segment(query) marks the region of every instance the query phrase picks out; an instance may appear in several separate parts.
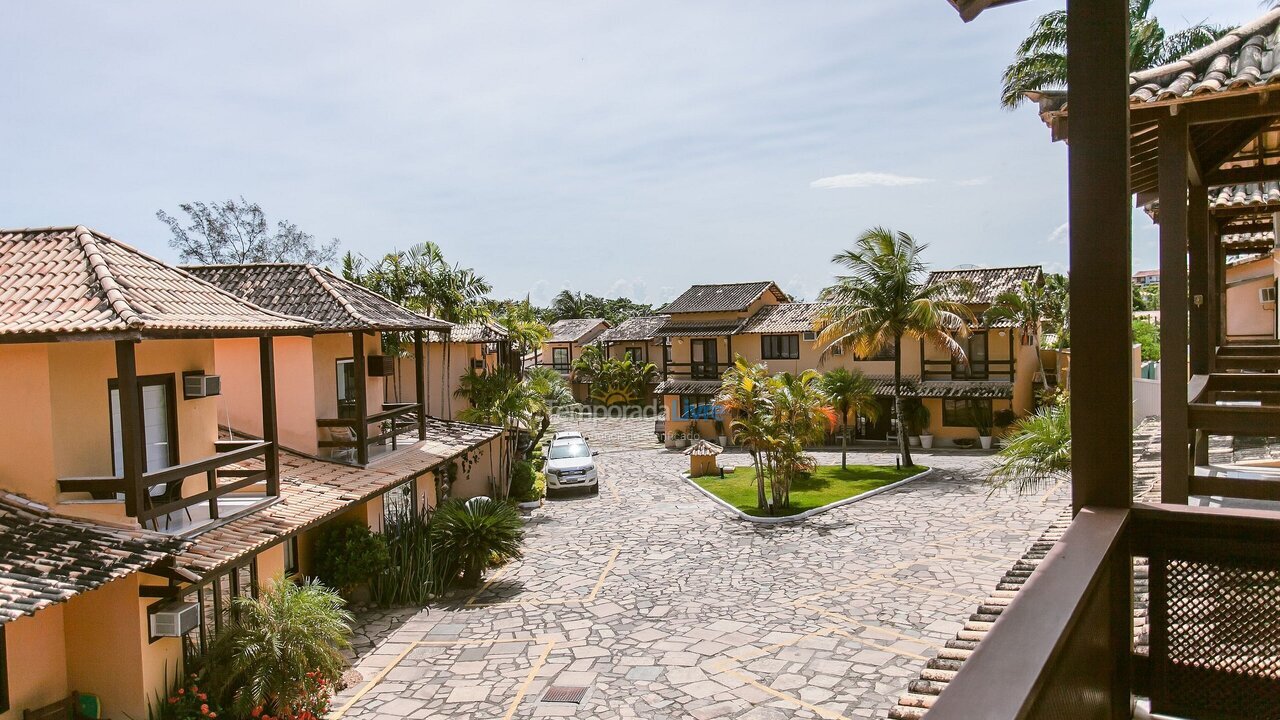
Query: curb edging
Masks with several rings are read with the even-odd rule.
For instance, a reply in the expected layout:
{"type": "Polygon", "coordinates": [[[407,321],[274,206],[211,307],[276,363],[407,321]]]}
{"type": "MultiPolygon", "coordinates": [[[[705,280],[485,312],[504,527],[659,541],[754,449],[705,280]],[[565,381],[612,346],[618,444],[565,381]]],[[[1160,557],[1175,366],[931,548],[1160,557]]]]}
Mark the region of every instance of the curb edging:
{"type": "Polygon", "coordinates": [[[798,514],[783,517],[755,516],[745,513],[695,482],[687,471],[680,476],[691,486],[718,506],[743,521],[766,525],[775,525],[799,522],[834,509],[895,489],[906,484],[930,475],[935,472],[936,468],[931,467],[921,472],[898,481],[816,508],[811,509],[798,514]]]}

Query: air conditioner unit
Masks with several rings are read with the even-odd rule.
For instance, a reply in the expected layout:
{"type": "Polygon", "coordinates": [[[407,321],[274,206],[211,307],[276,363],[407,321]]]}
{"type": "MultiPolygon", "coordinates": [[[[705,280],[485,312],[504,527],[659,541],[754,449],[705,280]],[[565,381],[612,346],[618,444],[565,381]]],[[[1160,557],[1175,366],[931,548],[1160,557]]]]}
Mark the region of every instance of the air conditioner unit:
{"type": "Polygon", "coordinates": [[[183,393],[184,399],[192,399],[216,396],[220,395],[221,388],[220,375],[207,375],[202,372],[188,372],[183,374],[183,393]]]}
{"type": "Polygon", "coordinates": [[[380,355],[371,355],[366,358],[367,372],[370,377],[386,377],[394,375],[395,358],[390,356],[380,355]]]}
{"type": "Polygon", "coordinates": [[[473,369],[477,370],[481,370],[485,369],[485,360],[480,358],[473,358],[471,362],[473,369]]]}
{"type": "Polygon", "coordinates": [[[200,620],[200,608],[197,602],[172,602],[164,605],[150,614],[150,629],[152,637],[180,637],[197,628],[200,620]]]}
{"type": "Polygon", "coordinates": [[[1264,287],[1259,289],[1259,299],[1261,303],[1275,303],[1277,300],[1277,288],[1273,286],[1274,287],[1264,287]]]}
{"type": "Polygon", "coordinates": [[[814,341],[817,337],[817,333],[814,331],[803,331],[802,336],[803,340],[808,341],[814,341]]]}

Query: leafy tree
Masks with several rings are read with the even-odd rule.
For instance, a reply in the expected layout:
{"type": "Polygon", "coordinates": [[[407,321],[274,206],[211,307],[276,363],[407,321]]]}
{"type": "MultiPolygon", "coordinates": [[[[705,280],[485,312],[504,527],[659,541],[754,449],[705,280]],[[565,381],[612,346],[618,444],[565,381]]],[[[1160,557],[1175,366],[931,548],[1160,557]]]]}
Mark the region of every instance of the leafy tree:
{"type": "Polygon", "coordinates": [[[988,327],[1002,322],[1011,323],[1020,332],[1022,344],[1036,348],[1036,355],[1041,377],[1045,377],[1043,360],[1040,355],[1041,335],[1045,312],[1048,301],[1044,286],[1024,280],[1016,290],[1007,290],[998,294],[984,315],[984,322],[988,327]]]}
{"type": "Polygon", "coordinates": [[[1069,347],[1070,319],[1069,275],[1053,273],[1046,275],[1044,286],[1044,319],[1053,332],[1058,334],[1058,347],[1069,347]]]}
{"type": "Polygon", "coordinates": [[[347,254],[343,260],[343,274],[345,278],[375,291],[408,308],[449,322],[464,323],[486,319],[484,298],[492,289],[491,285],[473,269],[447,262],[440,247],[431,241],[412,246],[408,251],[392,251],[366,267],[367,260],[347,254]]]}
{"type": "Polygon", "coordinates": [[[316,573],[326,585],[344,593],[354,586],[368,581],[385,569],[389,560],[388,552],[382,537],[373,533],[364,522],[352,522],[330,523],[319,535],[316,552],[316,573]]]}
{"type": "MultiPolygon", "coordinates": [[[[1017,48],[1014,61],[1003,72],[1002,106],[1012,109],[1024,102],[1024,92],[1039,90],[1065,90],[1067,79],[1067,14],[1065,10],[1057,10],[1041,16],[1033,23],[1030,34],[1017,48]]],[[[1130,0],[1130,50],[1129,67],[1133,70],[1151,68],[1174,61],[1199,48],[1211,43],[1224,35],[1228,29],[1202,22],[1172,33],[1165,29],[1151,13],[1154,0],[1130,0]]]]}
{"type": "Polygon", "coordinates": [[[880,407],[874,392],[874,386],[861,371],[842,368],[836,368],[822,375],[821,387],[834,407],[840,423],[842,452],[841,463],[842,469],[847,469],[848,422],[849,414],[865,416],[873,422],[878,419],[880,407]]]}
{"type": "Polygon", "coordinates": [[[765,488],[765,473],[762,461],[763,452],[770,447],[769,421],[772,400],[767,391],[768,370],[764,364],[749,364],[741,356],[737,356],[733,365],[724,373],[715,402],[730,419],[730,427],[736,441],[746,449],[752,458],[757,484],[757,495],[758,507],[762,509],[767,507],[765,488]]]}
{"type": "Polygon", "coordinates": [[[537,430],[530,443],[525,457],[530,457],[539,446],[550,426],[552,415],[557,409],[571,405],[575,402],[571,389],[562,375],[551,367],[541,366],[527,370],[522,381],[528,393],[529,414],[537,420],[537,430]]]}
{"type": "Polygon", "coordinates": [[[534,401],[528,387],[517,373],[505,368],[490,371],[468,372],[462,375],[455,396],[467,399],[472,406],[458,412],[459,419],[468,422],[504,427],[507,451],[501,455],[500,482],[495,488],[495,494],[501,499],[505,499],[510,483],[512,463],[518,450],[519,434],[522,428],[532,427],[534,420],[534,401]]]}
{"type": "Polygon", "coordinates": [[[1071,426],[1069,401],[1058,404],[1041,407],[1037,412],[1016,422],[1006,437],[1006,443],[996,455],[995,462],[988,473],[988,483],[994,488],[1012,487],[1022,494],[1050,482],[1069,478],[1071,469],[1071,426]]]}
{"type": "Polygon", "coordinates": [[[489,312],[499,324],[507,331],[508,337],[517,356],[522,357],[539,349],[545,341],[551,337],[549,329],[539,318],[536,310],[527,297],[521,301],[498,301],[489,304],[489,312]]]}
{"type": "Polygon", "coordinates": [[[313,236],[299,229],[295,224],[282,220],[276,222],[273,230],[260,204],[247,202],[242,195],[238,201],[231,199],[207,204],[202,202],[183,203],[178,206],[186,216],[186,224],[162,210],[156,211],[156,217],[168,226],[171,233],[170,246],[178,252],[181,262],[193,264],[230,264],[288,262],[327,265],[335,260],[339,241],[335,238],[324,244],[318,244],[313,236]]]}
{"type": "Polygon", "coordinates": [[[478,586],[485,566],[492,558],[504,562],[521,557],[522,521],[519,514],[512,505],[484,498],[474,498],[470,500],[449,500],[442,504],[433,519],[433,534],[442,551],[456,558],[463,567],[463,584],[468,587],[478,586]]]}
{"type": "Polygon", "coordinates": [[[561,291],[554,297],[550,306],[543,313],[545,321],[549,323],[565,319],[588,318],[598,317],[606,319],[613,325],[633,317],[653,314],[652,305],[637,303],[626,297],[606,298],[565,289],[561,291]]]}
{"type": "Polygon", "coordinates": [[[1134,284],[1132,287],[1133,303],[1133,311],[1155,311],[1160,309],[1160,293],[1159,284],[1143,285],[1134,284]]]}
{"type": "Polygon", "coordinates": [[[312,579],[300,585],[279,576],[260,590],[259,597],[235,597],[229,622],[211,644],[206,661],[209,676],[208,687],[237,717],[263,716],[301,718],[308,714],[322,718],[327,707],[328,691],[339,678],[346,664],[342,651],[349,646],[352,618],[339,594],[312,579]]]}
{"type": "Polygon", "coordinates": [[[553,298],[550,308],[551,312],[557,320],[562,319],[570,319],[592,317],[591,312],[593,304],[590,296],[586,296],[580,292],[574,292],[567,289],[561,291],[553,298]]]}
{"type": "Polygon", "coordinates": [[[928,247],[907,234],[878,227],[863,232],[851,248],[834,256],[832,260],[848,274],[837,276],[836,283],[824,289],[819,296],[823,306],[816,320],[824,356],[836,348],[852,350],[858,357],[872,357],[886,347],[894,348],[894,382],[895,412],[899,420],[899,448],[905,466],[913,466],[903,420],[904,416],[901,370],[901,345],[904,337],[922,339],[947,350],[954,358],[965,359],[964,351],[953,335],[966,336],[974,319],[967,305],[952,298],[965,297],[972,290],[968,283],[957,280],[945,280],[928,285],[921,253],[928,247]]]}
{"type": "Polygon", "coordinates": [[[1149,321],[1135,318],[1132,323],[1133,342],[1141,344],[1141,356],[1144,361],[1158,361],[1161,357],[1161,351],[1159,327],[1149,321]]]}

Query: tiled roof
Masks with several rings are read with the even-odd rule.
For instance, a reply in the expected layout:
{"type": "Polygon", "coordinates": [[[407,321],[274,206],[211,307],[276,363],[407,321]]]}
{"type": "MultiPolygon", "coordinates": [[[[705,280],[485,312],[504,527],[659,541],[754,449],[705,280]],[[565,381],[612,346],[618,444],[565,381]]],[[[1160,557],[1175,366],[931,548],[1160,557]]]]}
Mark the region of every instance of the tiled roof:
{"type": "Polygon", "coordinates": [[[795,333],[813,330],[815,317],[820,306],[818,303],[783,303],[775,305],[767,305],[755,313],[740,329],[739,333],[795,333]]]}
{"type": "Polygon", "coordinates": [[[144,337],[169,337],[183,335],[229,335],[280,332],[310,333],[310,324],[259,308],[105,235],[80,226],[0,231],[0,335],[19,336],[86,334],[144,337]]]}
{"type": "Polygon", "coordinates": [[[691,456],[717,456],[723,452],[723,448],[704,439],[699,439],[683,451],[683,454],[691,456]]]}
{"type": "Polygon", "coordinates": [[[685,337],[736,334],[744,322],[739,320],[727,320],[723,321],[693,322],[667,322],[654,333],[656,337],[685,337]]]}
{"type": "Polygon", "coordinates": [[[1258,18],[1228,33],[1219,40],[1176,61],[1159,67],[1132,73],[1130,77],[1130,101],[1136,104],[1156,103],[1225,92],[1245,90],[1280,82],[1280,65],[1276,61],[1280,41],[1277,37],[1277,23],[1280,19],[1280,9],[1270,11],[1258,18]]]}
{"type": "Polygon", "coordinates": [[[1280,181],[1269,181],[1268,182],[1223,186],[1210,193],[1210,208],[1244,208],[1257,206],[1261,207],[1280,204],[1280,181]]]}
{"type": "Polygon", "coordinates": [[[597,336],[596,341],[601,342],[613,342],[651,340],[655,338],[658,330],[669,320],[669,316],[663,315],[654,315],[629,318],[618,325],[597,336]]]}
{"type": "MultiPolygon", "coordinates": [[[[487,321],[474,322],[454,325],[448,333],[449,342],[475,343],[492,342],[506,339],[508,335],[506,329],[496,323],[487,321]]],[[[441,342],[444,337],[443,333],[431,332],[428,336],[430,342],[441,342]]]]}
{"type": "Polygon", "coordinates": [[[774,282],[756,282],[749,283],[694,285],[658,311],[665,314],[707,312],[733,312],[745,310],[756,300],[768,292],[773,293],[779,302],[786,302],[790,300],[774,282]]]}
{"type": "Polygon", "coordinates": [[[161,561],[184,544],[182,539],[142,530],[118,528],[52,514],[46,506],[13,494],[0,493],[0,624],[31,614],[161,561]]]}
{"type": "Polygon", "coordinates": [[[191,273],[251,302],[274,311],[304,318],[316,323],[322,329],[331,331],[441,329],[450,328],[451,324],[413,312],[383,296],[342,278],[326,269],[304,264],[264,263],[260,264],[195,266],[185,268],[191,273]]]}
{"type": "Polygon", "coordinates": [[[560,320],[552,324],[549,328],[552,336],[544,342],[553,343],[577,343],[586,342],[600,333],[592,333],[603,323],[607,329],[608,325],[606,320],[602,318],[577,318],[560,320]]]}
{"type": "MultiPolygon", "coordinates": [[[[918,375],[904,375],[902,379],[904,397],[941,398],[1011,399],[1013,395],[1013,383],[1008,381],[978,380],[937,380],[921,381],[918,375]]],[[[867,377],[873,384],[875,394],[881,396],[892,396],[894,392],[894,384],[892,376],[868,375],[867,377]]]]}
{"type": "Polygon", "coordinates": [[[1252,252],[1263,252],[1275,248],[1276,244],[1275,232],[1270,231],[1222,235],[1220,241],[1224,249],[1229,253],[1252,252]]]}
{"type": "Polygon", "coordinates": [[[655,395],[712,395],[719,391],[721,383],[716,380],[667,379],[657,385],[653,391],[655,395]]]}
{"type": "Polygon", "coordinates": [[[1032,282],[1040,282],[1043,273],[1040,266],[1013,266],[1015,267],[972,268],[932,271],[929,276],[926,284],[933,284],[947,280],[962,280],[971,284],[972,292],[965,296],[951,297],[947,299],[968,304],[991,304],[1000,293],[1010,290],[1017,290],[1023,281],[1032,282]]]}
{"type": "Polygon", "coordinates": [[[255,553],[289,535],[312,526],[395,486],[424,474],[466,451],[484,444],[501,434],[501,428],[429,418],[425,440],[362,468],[310,458],[283,451],[280,456],[280,501],[192,538],[192,545],[177,555],[178,564],[199,574],[207,574],[255,553]]]}

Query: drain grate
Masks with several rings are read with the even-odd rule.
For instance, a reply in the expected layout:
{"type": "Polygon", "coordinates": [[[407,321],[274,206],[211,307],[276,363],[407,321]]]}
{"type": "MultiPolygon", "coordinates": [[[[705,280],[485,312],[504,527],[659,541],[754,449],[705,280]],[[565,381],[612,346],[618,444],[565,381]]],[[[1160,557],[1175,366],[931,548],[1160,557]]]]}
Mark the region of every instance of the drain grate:
{"type": "Polygon", "coordinates": [[[542,702],[580,704],[583,700],[589,688],[585,686],[549,686],[542,697],[542,702]]]}

